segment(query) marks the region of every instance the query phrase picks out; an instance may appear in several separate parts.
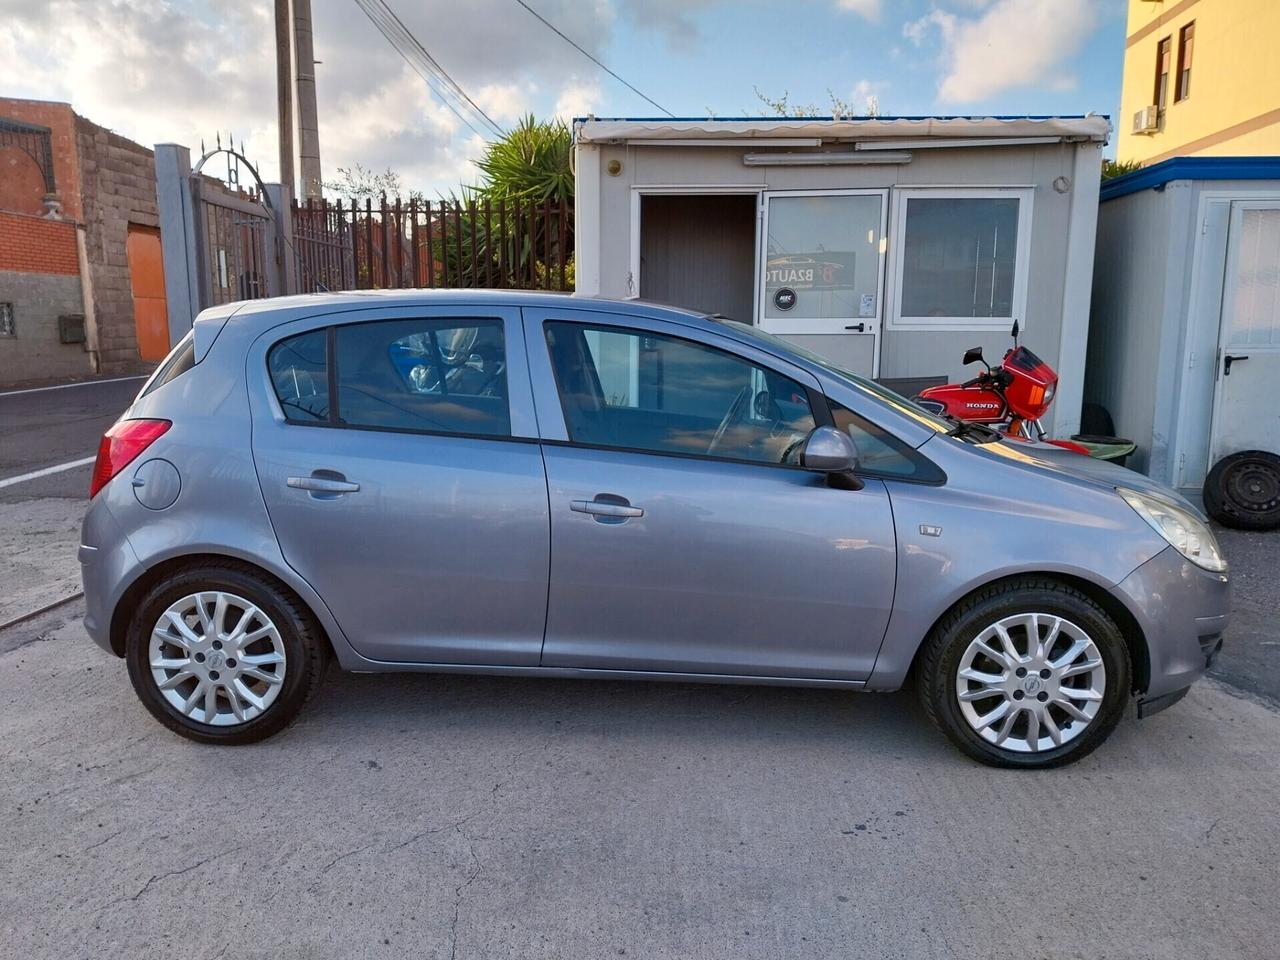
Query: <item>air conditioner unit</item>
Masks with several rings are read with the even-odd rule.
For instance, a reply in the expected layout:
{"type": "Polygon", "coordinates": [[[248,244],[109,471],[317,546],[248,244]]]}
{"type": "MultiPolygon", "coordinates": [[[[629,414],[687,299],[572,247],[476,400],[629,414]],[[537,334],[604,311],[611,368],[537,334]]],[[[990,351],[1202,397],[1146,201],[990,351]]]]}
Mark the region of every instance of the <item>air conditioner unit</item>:
{"type": "Polygon", "coordinates": [[[1159,131],[1159,108],[1155,105],[1149,105],[1134,113],[1132,131],[1136,135],[1149,135],[1159,131]]]}

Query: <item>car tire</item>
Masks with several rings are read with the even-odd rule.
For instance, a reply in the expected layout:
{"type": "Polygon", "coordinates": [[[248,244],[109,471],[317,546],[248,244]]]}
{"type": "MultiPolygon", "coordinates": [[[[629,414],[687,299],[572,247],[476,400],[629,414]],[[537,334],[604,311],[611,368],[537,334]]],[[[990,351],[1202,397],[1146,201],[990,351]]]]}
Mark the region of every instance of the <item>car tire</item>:
{"type": "Polygon", "coordinates": [[[1229,455],[1216,462],[1206,477],[1203,488],[1203,500],[1207,512],[1213,519],[1226,526],[1248,530],[1270,530],[1280,528],[1280,456],[1262,450],[1248,450],[1229,455]]]}
{"type": "Polygon", "coordinates": [[[161,723],[179,735],[201,743],[237,745],[261,741],[289,725],[320,684],[330,655],[326,638],[305,606],[277,582],[245,565],[230,561],[202,563],[171,572],[150,588],[137,607],[126,634],[125,654],[131,682],[142,703],[161,723]]]}
{"type": "Polygon", "coordinates": [[[1122,633],[1105,611],[1085,594],[1064,582],[1038,577],[1025,577],[1000,582],[971,594],[946,614],[927,638],[917,665],[918,690],[924,709],[935,725],[964,753],[988,766],[1042,770],[1071,763],[1088,754],[1106,739],[1122,717],[1131,692],[1130,654],[1122,633]]]}

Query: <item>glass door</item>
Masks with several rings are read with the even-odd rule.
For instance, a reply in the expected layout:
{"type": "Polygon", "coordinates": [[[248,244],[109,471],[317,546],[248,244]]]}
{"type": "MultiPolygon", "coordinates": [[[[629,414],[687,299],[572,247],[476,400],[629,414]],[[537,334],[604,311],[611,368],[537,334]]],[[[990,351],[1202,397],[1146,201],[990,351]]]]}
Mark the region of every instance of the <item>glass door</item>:
{"type": "Polygon", "coordinates": [[[763,234],[758,321],[762,329],[793,341],[853,371],[870,377],[878,373],[878,342],[882,319],[886,205],[887,191],[844,191],[773,191],[763,194],[763,234]]]}

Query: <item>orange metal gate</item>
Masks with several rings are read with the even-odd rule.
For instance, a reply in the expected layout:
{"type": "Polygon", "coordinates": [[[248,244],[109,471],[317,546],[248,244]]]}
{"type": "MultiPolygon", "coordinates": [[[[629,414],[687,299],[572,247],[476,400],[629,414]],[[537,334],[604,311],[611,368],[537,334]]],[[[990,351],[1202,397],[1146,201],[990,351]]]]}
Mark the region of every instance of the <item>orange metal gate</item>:
{"type": "Polygon", "coordinates": [[[126,249],[134,307],[135,326],[139,353],[143,360],[158,361],[166,356],[170,348],[164,274],[160,233],[159,229],[130,223],[128,227],[126,249]]]}

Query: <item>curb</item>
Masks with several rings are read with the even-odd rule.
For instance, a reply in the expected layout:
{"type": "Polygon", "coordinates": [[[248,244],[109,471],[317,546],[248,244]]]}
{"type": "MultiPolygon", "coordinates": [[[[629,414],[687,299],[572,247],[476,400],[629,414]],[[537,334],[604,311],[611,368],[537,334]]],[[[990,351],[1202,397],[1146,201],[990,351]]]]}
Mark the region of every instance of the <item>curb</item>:
{"type": "Polygon", "coordinates": [[[51,611],[58,607],[83,597],[83,590],[45,605],[33,611],[20,615],[0,624],[0,632],[21,623],[51,611]]]}

